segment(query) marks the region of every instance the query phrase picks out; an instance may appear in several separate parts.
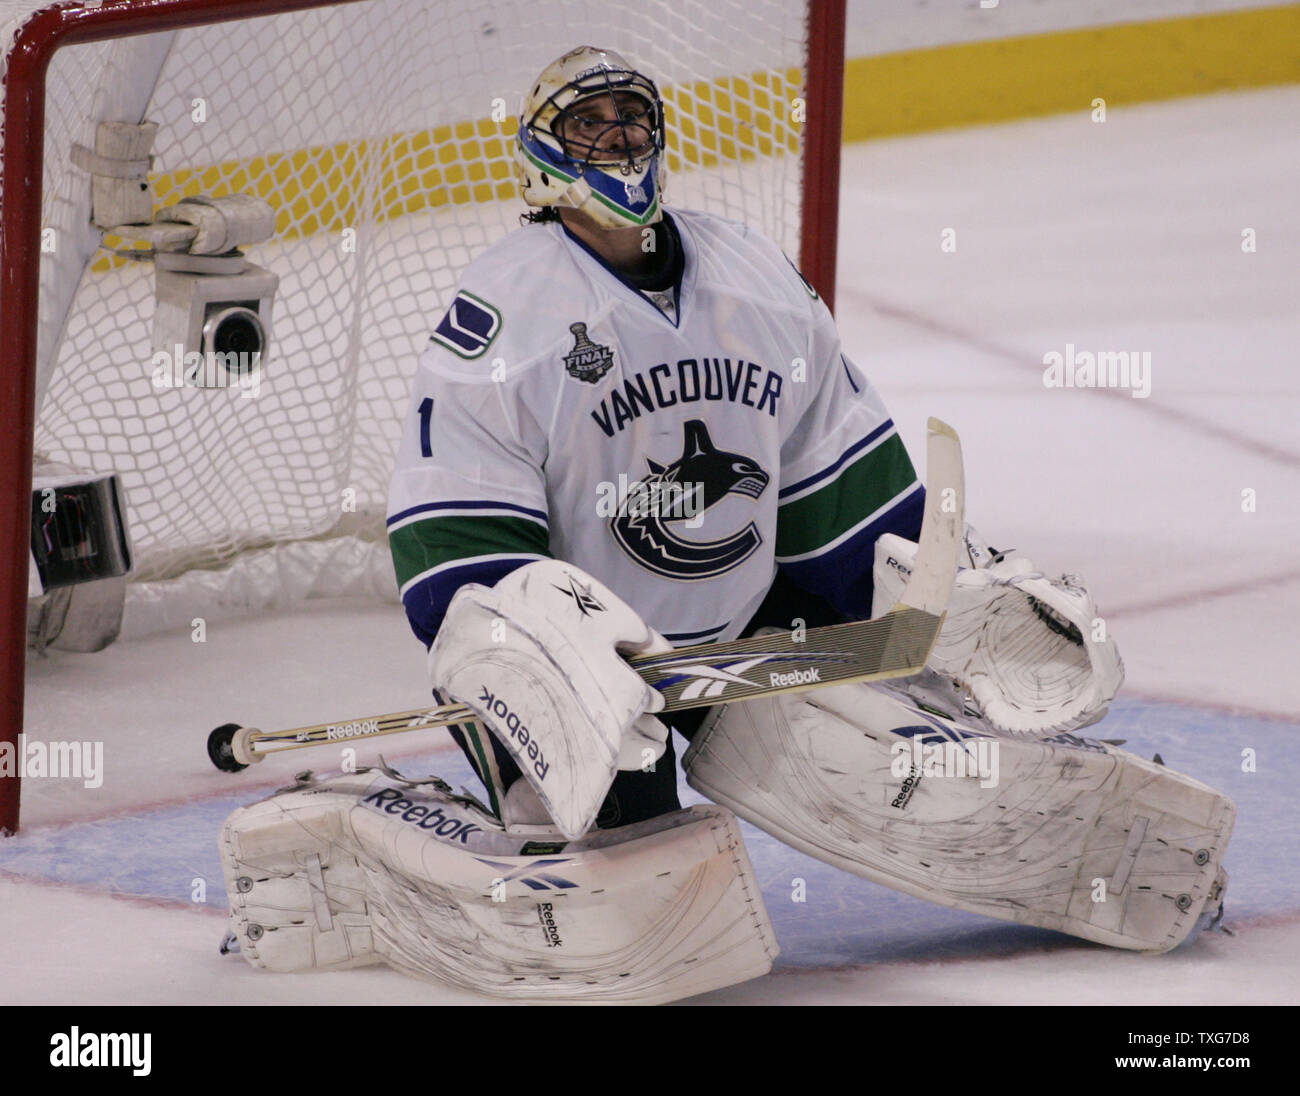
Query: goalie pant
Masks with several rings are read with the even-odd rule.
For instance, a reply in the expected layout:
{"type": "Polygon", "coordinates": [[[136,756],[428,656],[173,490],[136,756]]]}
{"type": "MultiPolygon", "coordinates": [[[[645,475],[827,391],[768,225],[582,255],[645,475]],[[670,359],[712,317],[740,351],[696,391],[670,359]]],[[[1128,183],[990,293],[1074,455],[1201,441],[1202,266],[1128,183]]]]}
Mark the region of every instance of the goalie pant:
{"type": "Polygon", "coordinates": [[[1110,946],[1152,952],[1169,951],[1219,914],[1227,878],[1220,868],[1236,814],[1230,799],[1191,778],[1107,744],[1067,734],[1042,742],[973,732],[915,708],[881,687],[850,685],[726,706],[705,722],[682,760],[691,786],[799,851],[868,879],[950,907],[1067,933],[1110,946]]]}

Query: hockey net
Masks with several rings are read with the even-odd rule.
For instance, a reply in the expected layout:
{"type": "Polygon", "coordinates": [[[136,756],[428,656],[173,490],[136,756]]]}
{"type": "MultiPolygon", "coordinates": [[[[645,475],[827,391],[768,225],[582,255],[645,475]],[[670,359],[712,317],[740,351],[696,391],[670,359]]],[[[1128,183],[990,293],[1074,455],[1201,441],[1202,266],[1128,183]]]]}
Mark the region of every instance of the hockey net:
{"type": "MultiPolygon", "coordinates": [[[[5,420],[21,424],[34,387],[33,449],[39,458],[120,477],[134,556],[123,631],[129,634],[186,623],[193,613],[272,606],[297,597],[357,592],[396,597],[383,531],[386,490],[415,360],[471,257],[520,223],[511,156],[518,109],[527,81],[564,50],[585,42],[619,50],[658,81],[665,97],[669,144],[668,203],[714,211],[754,224],[776,239],[826,292],[833,274],[834,204],[838,111],[817,102],[818,57],[842,58],[842,47],[801,4],[783,0],[673,0],[456,3],[433,0],[362,0],[324,5],[296,0],[107,0],[46,10],[34,3],[0,2],[0,39],[5,45],[4,275],[5,420]],[[158,386],[152,355],[154,265],[113,255],[90,220],[90,175],[72,162],[74,145],[93,146],[100,121],[157,122],[151,178],[157,208],[197,194],[255,193],[275,209],[275,235],[247,257],[278,275],[267,355],[257,390],[158,386]],[[40,71],[18,54],[51,49],[42,127],[33,129],[40,71]],[[44,167],[38,214],[10,180],[29,177],[33,157],[44,167]]],[[[5,492],[6,513],[25,530],[30,512],[30,449],[5,492]]],[[[17,665],[18,575],[25,559],[7,561],[6,665],[17,665]]],[[[22,682],[6,714],[5,736],[16,733],[22,682]]]]}

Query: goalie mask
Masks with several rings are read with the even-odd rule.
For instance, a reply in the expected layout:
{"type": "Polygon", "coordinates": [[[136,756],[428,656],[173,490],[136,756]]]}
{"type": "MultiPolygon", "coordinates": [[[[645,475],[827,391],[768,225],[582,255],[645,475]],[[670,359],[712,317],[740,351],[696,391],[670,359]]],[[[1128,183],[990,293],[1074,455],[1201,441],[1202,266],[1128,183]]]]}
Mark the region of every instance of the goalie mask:
{"type": "Polygon", "coordinates": [[[664,141],[663,106],[656,85],[614,52],[584,45],[567,53],[544,69],[524,103],[516,145],[516,170],[525,203],[535,207],[561,206],[581,210],[606,229],[649,225],[660,220],[664,141]]]}

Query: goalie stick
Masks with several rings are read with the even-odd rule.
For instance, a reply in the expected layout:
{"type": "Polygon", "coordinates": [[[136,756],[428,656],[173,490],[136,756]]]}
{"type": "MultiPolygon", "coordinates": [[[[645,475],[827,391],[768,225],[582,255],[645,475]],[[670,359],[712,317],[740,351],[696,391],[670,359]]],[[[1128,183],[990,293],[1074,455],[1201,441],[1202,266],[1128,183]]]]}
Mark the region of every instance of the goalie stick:
{"type": "MultiPolygon", "coordinates": [[[[942,626],[964,527],[964,473],[959,439],[951,427],[935,418],[928,419],[927,492],[920,543],[912,573],[899,602],[881,617],[806,630],[802,635],[785,632],[681,648],[669,653],[632,656],[629,665],[665,697],[663,712],[722,704],[830,685],[911,676],[923,670],[942,626]]],[[[474,721],[475,713],[464,704],[458,703],[268,733],[231,723],[212,730],[208,740],[209,757],[217,768],[237,772],[271,753],[474,721]]]]}

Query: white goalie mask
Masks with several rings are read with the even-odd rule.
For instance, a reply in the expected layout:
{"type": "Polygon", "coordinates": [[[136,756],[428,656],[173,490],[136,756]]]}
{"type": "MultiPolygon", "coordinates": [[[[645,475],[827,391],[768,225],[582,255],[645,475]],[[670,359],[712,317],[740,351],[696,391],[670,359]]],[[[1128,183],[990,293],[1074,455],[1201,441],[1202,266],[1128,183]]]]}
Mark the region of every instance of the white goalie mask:
{"type": "Polygon", "coordinates": [[[664,139],[663,106],[656,84],[612,51],[583,45],[563,55],[541,73],[524,102],[516,143],[516,171],[525,203],[535,207],[566,207],[581,210],[605,229],[644,226],[660,221],[664,139]]]}

